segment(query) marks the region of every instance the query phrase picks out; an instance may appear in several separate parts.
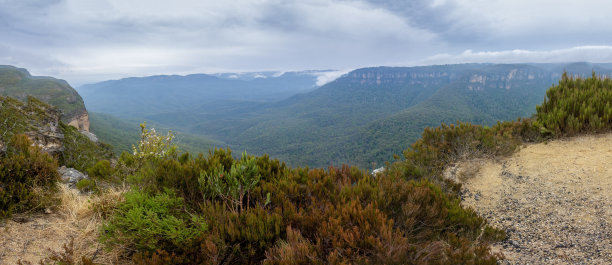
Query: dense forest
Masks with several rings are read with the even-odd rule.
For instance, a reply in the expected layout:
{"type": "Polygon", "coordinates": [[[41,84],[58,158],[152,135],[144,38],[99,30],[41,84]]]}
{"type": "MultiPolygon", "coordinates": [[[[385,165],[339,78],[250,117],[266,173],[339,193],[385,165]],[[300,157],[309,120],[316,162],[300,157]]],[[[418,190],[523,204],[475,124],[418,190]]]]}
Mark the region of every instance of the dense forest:
{"type": "MultiPolygon", "coordinates": [[[[447,164],[475,157],[508,155],[525,142],[532,142],[581,133],[608,132],[612,130],[612,80],[594,74],[588,78],[574,77],[564,74],[558,84],[548,89],[545,99],[536,109],[535,117],[485,126],[462,123],[426,128],[419,139],[403,152],[403,156],[376,176],[352,166],[313,169],[306,167],[288,167],[282,162],[266,155],[253,157],[245,152],[236,158],[229,149],[214,149],[205,154],[180,153],[172,142],[174,135],[160,133],[141,124],[139,138],[134,144],[132,152],[123,152],[118,159],[109,157],[105,145],[72,140],[76,147],[67,148],[64,154],[53,157],[42,152],[23,135],[37,118],[28,116],[35,112],[26,109],[54,109],[32,98],[27,104],[8,98],[1,98],[0,120],[22,121],[23,126],[3,134],[2,143],[0,178],[3,187],[21,187],[17,189],[0,189],[0,196],[3,216],[30,210],[47,194],[52,192],[57,179],[56,166],[70,163],[87,171],[91,179],[78,187],[103,197],[112,186],[125,185],[130,188],[120,200],[108,201],[93,208],[105,219],[98,238],[110,250],[118,251],[123,261],[130,260],[135,264],[450,264],[495,264],[502,257],[490,251],[490,243],[505,239],[504,232],[491,227],[471,209],[461,207],[459,194],[460,185],[441,176],[447,164]],[[70,154],[91,154],[85,163],[75,163],[70,154]]],[[[66,264],[96,264],[92,257],[73,257],[68,246],[65,253],[55,253],[46,260],[66,264]]],[[[61,125],[66,138],[76,131],[61,125]]]]}
{"type": "MultiPolygon", "coordinates": [[[[231,89],[212,98],[219,99],[211,103],[208,98],[201,99],[201,105],[175,104],[174,97],[190,95],[185,87],[202,90],[189,98],[197,101],[199,94],[215,92],[218,85],[200,80],[197,84],[189,81],[194,77],[175,76],[154,86],[153,91],[162,91],[167,97],[141,96],[143,89],[156,78],[113,80],[114,88],[108,82],[79,88],[90,110],[108,113],[107,120],[121,118],[147,122],[191,136],[194,144],[200,142],[200,147],[212,142],[217,147],[226,147],[259,155],[267,154],[292,166],[326,167],[332,165],[352,164],[363,169],[371,169],[393,160],[393,155],[400,153],[418,139],[424,128],[461,121],[491,126],[499,120],[512,120],[518,117],[530,117],[535,111],[535,106],[542,101],[545,90],[562,77],[563,69],[584,77],[590,76],[593,68],[601,74],[612,74],[608,64],[573,63],[569,64],[468,64],[413,67],[378,67],[357,69],[329,83],[305,93],[298,93],[295,87],[275,80],[279,86],[268,91],[294,91],[282,100],[267,100],[244,93],[239,97],[235,97],[231,89]],[[137,114],[139,107],[146,108],[146,115],[137,114]],[[103,107],[97,108],[98,101],[109,103],[103,107]],[[118,102],[129,101],[129,108],[118,102]],[[182,109],[173,108],[176,105],[186,106],[182,109]]],[[[116,139],[101,137],[103,141],[129,147],[129,143],[119,143],[116,139]]],[[[108,126],[97,126],[96,134],[113,135],[102,131],[108,126]]],[[[132,121],[132,134],[137,136],[138,130],[132,121]]],[[[263,80],[240,80],[246,83],[263,80]]],[[[272,84],[274,79],[269,79],[267,84],[272,84]]]]}

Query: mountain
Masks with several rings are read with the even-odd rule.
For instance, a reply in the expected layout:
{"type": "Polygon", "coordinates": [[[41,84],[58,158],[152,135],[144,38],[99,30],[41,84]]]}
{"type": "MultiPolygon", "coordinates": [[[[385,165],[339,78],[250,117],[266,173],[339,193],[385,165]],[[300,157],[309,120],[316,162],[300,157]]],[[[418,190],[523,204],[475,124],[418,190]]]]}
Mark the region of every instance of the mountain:
{"type": "Polygon", "coordinates": [[[172,75],[164,75],[113,80],[99,83],[84,85],[78,88],[79,92],[86,99],[87,107],[92,111],[112,114],[121,117],[143,117],[177,111],[181,112],[197,108],[214,108],[221,102],[229,102],[233,104],[239,104],[243,102],[268,102],[281,100],[297,93],[302,93],[316,88],[317,76],[327,71],[306,71],[301,72],[271,73],[273,72],[220,74],[216,75],[198,74],[184,76],[172,75]]]}
{"type": "MultiPolygon", "coordinates": [[[[91,130],[98,138],[112,146],[115,154],[118,155],[123,151],[132,152],[132,146],[136,144],[140,140],[141,132],[139,125],[143,121],[122,119],[109,114],[90,112],[91,130]]],[[[203,152],[216,147],[225,147],[228,145],[218,141],[212,140],[204,136],[180,132],[172,132],[176,135],[174,141],[181,151],[193,153],[203,152]]],[[[154,128],[158,131],[165,134],[170,128],[161,127],[157,124],[152,124],[148,123],[146,127],[154,128]]]]}
{"type": "Polygon", "coordinates": [[[25,69],[4,65],[0,65],[0,96],[9,96],[23,101],[27,100],[28,95],[33,96],[49,104],[58,108],[61,112],[62,121],[79,129],[89,131],[89,124],[88,113],[86,109],[82,98],[66,81],[57,79],[51,77],[31,76],[29,72],[25,69]]]}
{"type": "MultiPolygon", "coordinates": [[[[612,72],[607,64],[569,63],[565,64],[467,64],[412,67],[378,67],[357,69],[331,82],[306,93],[299,93],[285,99],[275,101],[271,98],[255,100],[252,95],[241,97],[248,100],[237,100],[232,96],[245,89],[236,87],[202,99],[202,92],[193,92],[188,102],[180,104],[181,100],[169,99],[168,105],[161,101],[148,100],[129,96],[126,92],[116,93],[111,88],[107,92],[118,101],[132,101],[135,108],[145,109],[154,104],[163,104],[151,113],[140,113],[141,117],[182,131],[205,136],[227,144],[234,149],[245,150],[255,154],[267,153],[292,165],[320,167],[348,163],[367,168],[389,161],[416,140],[425,127],[454,122],[459,120],[481,124],[490,125],[498,120],[509,120],[531,115],[537,104],[541,102],[545,91],[560,78],[564,69],[578,75],[590,75],[593,70],[609,76],[612,72]],[[208,102],[203,104],[192,104],[191,101],[208,102]],[[182,105],[178,109],[170,105],[182,105]]],[[[115,112],[125,111],[123,118],[130,112],[116,102],[107,107],[115,112]]],[[[137,82],[131,87],[121,87],[121,91],[142,88],[144,83],[137,82]]],[[[84,93],[87,104],[96,104],[84,93]]],[[[241,78],[247,80],[259,80],[252,76],[241,78]]],[[[207,92],[218,91],[208,87],[207,92]]],[[[170,86],[161,91],[171,91],[170,86]]]]}

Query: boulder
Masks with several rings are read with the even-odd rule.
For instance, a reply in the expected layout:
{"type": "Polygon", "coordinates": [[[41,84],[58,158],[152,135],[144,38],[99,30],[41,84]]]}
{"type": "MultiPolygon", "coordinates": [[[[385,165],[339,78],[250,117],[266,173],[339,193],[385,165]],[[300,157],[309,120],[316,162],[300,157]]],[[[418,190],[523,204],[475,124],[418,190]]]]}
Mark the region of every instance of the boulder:
{"type": "Polygon", "coordinates": [[[86,179],[89,178],[87,174],[84,174],[77,170],[73,168],[68,168],[65,166],[61,166],[63,167],[58,168],[58,172],[60,175],[63,182],[66,183],[70,184],[72,186],[76,185],[76,183],[82,179],[86,179]]]}

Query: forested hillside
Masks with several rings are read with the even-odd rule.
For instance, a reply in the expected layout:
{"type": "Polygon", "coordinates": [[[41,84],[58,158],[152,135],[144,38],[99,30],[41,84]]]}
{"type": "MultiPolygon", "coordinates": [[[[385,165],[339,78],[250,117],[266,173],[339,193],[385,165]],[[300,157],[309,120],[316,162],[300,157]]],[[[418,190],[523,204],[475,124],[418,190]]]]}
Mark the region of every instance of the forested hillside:
{"type": "Polygon", "coordinates": [[[167,75],[121,79],[86,85],[78,87],[79,93],[85,98],[88,109],[92,111],[112,114],[119,117],[140,118],[171,112],[189,113],[196,109],[216,109],[219,103],[241,104],[243,102],[260,102],[281,100],[297,93],[302,93],[314,89],[317,81],[317,75],[326,71],[313,71],[311,72],[288,72],[279,74],[269,72],[219,75],[196,74],[187,76],[167,75]]]}
{"type": "Polygon", "coordinates": [[[29,72],[25,69],[0,65],[0,96],[8,96],[25,101],[28,96],[33,96],[49,104],[58,108],[62,113],[62,121],[70,124],[82,130],[88,130],[89,127],[88,114],[81,96],[65,81],[49,77],[31,76],[29,72]]]}
{"type": "MultiPolygon", "coordinates": [[[[178,131],[201,135],[222,142],[235,149],[248,151],[257,154],[268,154],[292,165],[308,165],[316,167],[348,163],[367,168],[393,160],[393,155],[398,153],[419,137],[420,133],[425,127],[460,120],[481,124],[490,125],[499,120],[511,120],[517,117],[528,117],[534,112],[536,103],[541,102],[544,91],[559,79],[564,69],[571,70],[570,74],[590,76],[593,69],[604,75],[612,73],[605,64],[573,63],[569,64],[471,64],[416,67],[387,67],[365,68],[353,71],[315,90],[279,101],[257,99],[245,94],[247,100],[235,101],[231,89],[218,96],[222,99],[195,107],[187,107],[164,112],[168,107],[160,107],[150,114],[132,118],[150,121],[178,131]]],[[[151,108],[140,98],[134,98],[131,108],[151,108]]],[[[115,108],[114,113],[124,109],[115,103],[106,108],[115,108]]],[[[107,97],[118,97],[109,86],[107,97]]],[[[134,79],[136,89],[149,83],[141,83],[134,79]]],[[[180,104],[169,96],[168,104],[180,104]]],[[[191,100],[196,100],[199,94],[195,92],[191,100]]],[[[158,100],[154,104],[166,104],[158,100]]],[[[128,94],[125,100],[132,99],[128,94]]],[[[120,87],[125,90],[131,87],[120,87]]]]}
{"type": "MultiPolygon", "coordinates": [[[[132,145],[140,139],[140,129],[139,125],[142,121],[120,119],[111,115],[102,113],[90,112],[91,128],[91,132],[95,134],[99,138],[104,140],[104,142],[113,146],[113,150],[116,155],[120,155],[123,151],[132,152],[132,145]]],[[[197,153],[203,150],[213,149],[216,147],[226,147],[227,145],[220,142],[211,140],[203,136],[179,132],[175,132],[175,142],[182,151],[197,153]]],[[[170,130],[167,128],[159,127],[154,124],[149,124],[149,126],[153,126],[161,130],[170,130]]]]}
{"type": "MultiPolygon", "coordinates": [[[[172,135],[158,132],[142,125],[133,152],[124,152],[110,163],[106,146],[92,143],[72,127],[60,124],[65,147],[58,158],[45,154],[20,132],[47,132],[46,126],[59,122],[56,109],[31,97],[26,104],[10,98],[0,98],[0,113],[4,120],[17,121],[10,140],[3,142],[0,151],[0,184],[11,189],[0,189],[0,218],[24,211],[42,211],[40,206],[61,208],[55,199],[58,165],[73,166],[89,173],[89,180],[77,182],[77,188],[90,193],[87,217],[98,229],[88,235],[87,243],[92,237],[106,247],[87,254],[74,251],[84,248],[73,240],[58,252],[53,252],[44,260],[76,264],[92,264],[104,259],[105,263],[164,264],[326,264],[359,263],[382,264],[496,264],[503,256],[491,249],[491,244],[506,239],[506,232],[487,225],[487,221],[473,210],[462,206],[460,185],[442,174],[449,164],[476,158],[508,156],[526,142],[536,142],[575,134],[609,132],[612,128],[612,80],[592,74],[590,78],[577,78],[564,74],[558,84],[548,89],[533,118],[502,122],[489,126],[461,123],[425,129],[419,139],[403,152],[403,157],[376,174],[348,166],[313,169],[306,167],[288,167],[285,163],[267,156],[252,156],[244,152],[236,159],[229,149],[214,149],[205,154],[181,153],[174,144],[172,135]]],[[[518,69],[512,66],[512,76],[487,88],[513,90],[513,79],[536,80],[531,67],[518,69]]],[[[497,76],[484,72],[467,80],[474,80],[470,91],[485,91],[480,85],[497,76]]],[[[110,125],[115,121],[103,117],[110,125]]]]}

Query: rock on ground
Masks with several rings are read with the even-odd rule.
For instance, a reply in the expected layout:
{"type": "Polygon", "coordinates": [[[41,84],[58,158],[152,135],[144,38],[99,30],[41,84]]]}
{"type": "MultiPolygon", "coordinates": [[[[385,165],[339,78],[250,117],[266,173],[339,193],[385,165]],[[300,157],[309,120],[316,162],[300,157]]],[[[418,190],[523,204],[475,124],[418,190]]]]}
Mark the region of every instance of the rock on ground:
{"type": "Polygon", "coordinates": [[[58,167],[58,172],[61,176],[62,182],[67,183],[72,186],[76,185],[76,184],[79,180],[88,178],[88,176],[73,168],[68,168],[64,166],[63,166],[59,168],[58,167]]]}

